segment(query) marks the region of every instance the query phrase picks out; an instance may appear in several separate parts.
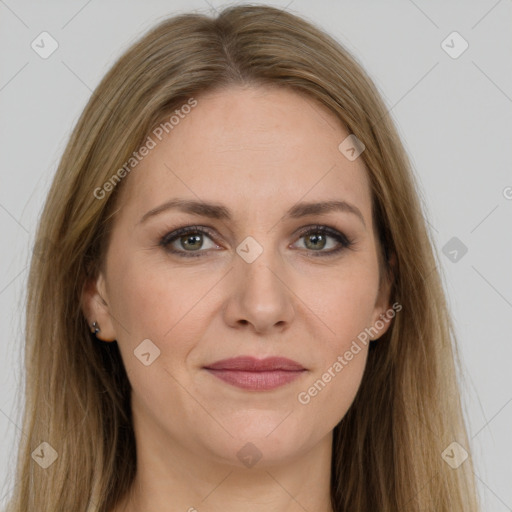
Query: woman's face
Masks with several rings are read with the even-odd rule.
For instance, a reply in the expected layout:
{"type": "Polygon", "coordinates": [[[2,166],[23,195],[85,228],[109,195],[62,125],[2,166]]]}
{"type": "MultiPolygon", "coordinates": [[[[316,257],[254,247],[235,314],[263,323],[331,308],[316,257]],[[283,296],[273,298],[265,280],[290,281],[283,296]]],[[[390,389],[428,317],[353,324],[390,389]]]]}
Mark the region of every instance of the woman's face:
{"type": "Polygon", "coordinates": [[[132,405],[138,445],[153,443],[165,452],[184,453],[228,464],[270,464],[290,460],[325,440],[350,407],[361,381],[367,357],[364,329],[372,327],[388,307],[388,284],[379,290],[378,250],[372,220],[369,182],[362,158],[346,158],[354,153],[337,148],[349,134],[329,111],[304,96],[286,89],[234,87],[196,97],[197,103],[160,141],[152,134],[156,146],[126,177],[107,252],[105,270],[86,292],[87,317],[98,322],[102,340],[117,340],[132,388],[132,405]],[[340,209],[306,206],[340,201],[340,209]],[[189,233],[173,235],[178,229],[191,227],[189,233]],[[285,358],[294,362],[278,360],[258,361],[268,358],[285,358]],[[169,201],[182,203],[170,208],[169,201]]]}

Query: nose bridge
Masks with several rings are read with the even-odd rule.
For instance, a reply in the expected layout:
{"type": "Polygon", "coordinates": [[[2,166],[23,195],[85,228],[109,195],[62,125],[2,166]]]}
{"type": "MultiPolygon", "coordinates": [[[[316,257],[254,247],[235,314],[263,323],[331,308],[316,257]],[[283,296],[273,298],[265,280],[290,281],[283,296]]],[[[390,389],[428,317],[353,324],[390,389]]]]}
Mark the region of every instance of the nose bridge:
{"type": "Polygon", "coordinates": [[[259,235],[246,237],[237,247],[237,253],[238,257],[235,261],[235,270],[232,274],[235,281],[233,293],[228,311],[230,323],[237,322],[250,323],[258,330],[263,331],[277,324],[282,325],[290,322],[293,316],[293,295],[286,285],[286,266],[279,253],[278,248],[273,245],[271,236],[267,234],[266,236],[259,235]]]}
{"type": "Polygon", "coordinates": [[[272,240],[272,236],[268,234],[264,235],[257,235],[259,242],[255,237],[249,236],[241,242],[237,248],[237,252],[239,259],[237,264],[240,268],[244,286],[250,292],[253,287],[256,291],[265,292],[266,294],[283,293],[283,283],[275,276],[286,271],[279,253],[278,247],[274,247],[272,240]]]}

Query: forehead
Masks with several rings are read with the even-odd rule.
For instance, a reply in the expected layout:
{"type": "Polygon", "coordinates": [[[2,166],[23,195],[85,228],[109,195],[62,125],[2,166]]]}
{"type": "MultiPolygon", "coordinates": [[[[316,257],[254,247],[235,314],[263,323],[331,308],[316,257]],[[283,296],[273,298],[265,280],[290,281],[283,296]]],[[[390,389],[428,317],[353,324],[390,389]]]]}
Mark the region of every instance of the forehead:
{"type": "Polygon", "coordinates": [[[252,215],[272,211],[277,215],[299,201],[345,200],[356,204],[370,225],[371,200],[367,173],[361,157],[351,162],[339,151],[338,146],[350,134],[334,114],[311,98],[289,89],[259,86],[255,87],[231,87],[210,92],[196,97],[197,105],[187,113],[175,118],[178,122],[159,139],[151,134],[155,146],[130,174],[127,185],[129,201],[125,204],[139,217],[148,210],[172,198],[179,197],[227,204],[233,211],[252,215]]]}

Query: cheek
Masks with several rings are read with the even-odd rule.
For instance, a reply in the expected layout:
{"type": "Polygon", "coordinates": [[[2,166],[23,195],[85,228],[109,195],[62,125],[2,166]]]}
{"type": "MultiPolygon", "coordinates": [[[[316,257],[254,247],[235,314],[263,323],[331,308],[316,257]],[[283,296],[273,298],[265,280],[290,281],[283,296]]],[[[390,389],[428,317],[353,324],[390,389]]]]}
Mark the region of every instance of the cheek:
{"type": "MultiPolygon", "coordinates": [[[[185,361],[188,354],[201,336],[202,323],[197,322],[197,311],[201,311],[201,298],[208,288],[208,282],[193,286],[183,277],[186,273],[175,271],[172,276],[167,274],[165,266],[138,261],[137,257],[118,260],[118,267],[111,270],[111,279],[113,319],[116,327],[118,344],[126,371],[131,382],[135,399],[141,404],[152,409],[155,416],[165,418],[168,412],[169,403],[182,410],[191,407],[183,394],[179,383],[187,380],[185,361]],[[145,362],[143,356],[149,352],[145,362]]],[[[171,414],[165,421],[171,422],[171,414]]]]}
{"type": "Polygon", "coordinates": [[[327,336],[315,338],[315,350],[319,361],[310,377],[301,388],[296,397],[299,409],[303,408],[307,422],[311,422],[311,427],[322,417],[323,428],[332,429],[343,418],[355,398],[363,377],[370,340],[365,330],[369,325],[369,319],[373,310],[375,296],[373,286],[361,286],[361,280],[345,279],[332,284],[330,293],[324,294],[322,299],[318,299],[319,316],[328,328],[323,330],[327,336]]]}
{"type": "Polygon", "coordinates": [[[324,433],[332,430],[347,413],[359,389],[365,368],[367,353],[367,347],[361,345],[357,354],[353,355],[349,362],[344,355],[340,355],[340,359],[335,358],[324,370],[312,377],[310,382],[297,394],[298,409],[304,411],[301,415],[312,429],[321,420],[320,428],[324,433]]]}
{"type": "Polygon", "coordinates": [[[164,265],[160,261],[152,262],[141,253],[141,257],[136,254],[117,261],[120,263],[111,271],[112,285],[112,309],[115,316],[115,321],[122,324],[120,335],[134,339],[152,337],[162,342],[166,338],[170,337],[175,329],[179,329],[182,319],[186,319],[187,314],[202,297],[207,289],[211,278],[196,278],[188,272],[177,269],[172,270],[172,265],[164,265]]]}
{"type": "MultiPolygon", "coordinates": [[[[117,260],[117,267],[111,267],[111,288],[109,295],[112,299],[111,309],[121,353],[128,373],[141,371],[139,360],[134,357],[145,340],[150,340],[157,348],[158,358],[154,367],[164,367],[177,376],[186,374],[185,361],[203,335],[210,321],[214,309],[208,292],[219,279],[215,273],[197,273],[160,262],[142,261],[143,253],[140,258],[136,254],[117,260]]],[[[154,375],[153,371],[147,375],[154,375]]]]}
{"type": "Polygon", "coordinates": [[[342,418],[349,408],[359,388],[364,372],[370,339],[365,329],[369,328],[374,309],[378,283],[378,270],[367,262],[366,266],[353,266],[334,275],[330,275],[328,280],[317,282],[316,292],[309,295],[308,305],[318,316],[326,328],[321,331],[327,334],[315,338],[315,348],[320,362],[297,396],[298,403],[309,411],[311,419],[319,414],[330,427],[334,427],[342,418]]]}
{"type": "Polygon", "coordinates": [[[363,262],[341,268],[335,271],[315,276],[313,287],[304,280],[298,295],[307,299],[303,300],[325,327],[322,331],[327,344],[326,351],[332,356],[336,352],[347,350],[351,340],[357,337],[366,328],[370,327],[378,290],[378,269],[370,262],[363,262]]]}
{"type": "Polygon", "coordinates": [[[128,339],[134,342],[138,339],[151,338],[161,338],[164,332],[172,327],[175,315],[180,307],[180,297],[171,282],[165,283],[143,268],[132,268],[126,266],[117,270],[113,276],[113,294],[109,294],[113,299],[111,306],[112,315],[114,320],[118,325],[116,329],[122,341],[128,339]]]}

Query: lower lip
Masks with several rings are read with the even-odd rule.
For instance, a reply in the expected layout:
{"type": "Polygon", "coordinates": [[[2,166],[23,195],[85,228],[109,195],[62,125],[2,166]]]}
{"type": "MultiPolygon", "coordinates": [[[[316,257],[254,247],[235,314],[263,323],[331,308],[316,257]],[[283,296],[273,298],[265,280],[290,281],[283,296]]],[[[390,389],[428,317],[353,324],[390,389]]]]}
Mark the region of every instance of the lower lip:
{"type": "Polygon", "coordinates": [[[229,370],[218,370],[206,369],[214,376],[232,385],[248,390],[263,391],[275,389],[288,383],[300,377],[305,370],[293,371],[278,370],[257,372],[251,371],[229,370]]]}

